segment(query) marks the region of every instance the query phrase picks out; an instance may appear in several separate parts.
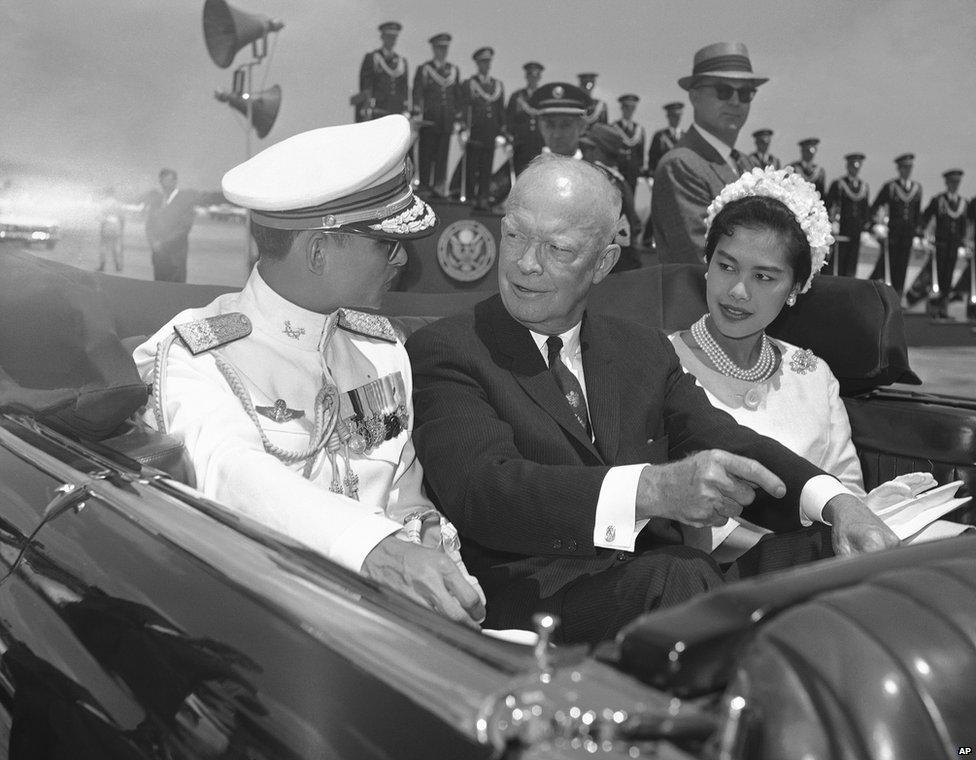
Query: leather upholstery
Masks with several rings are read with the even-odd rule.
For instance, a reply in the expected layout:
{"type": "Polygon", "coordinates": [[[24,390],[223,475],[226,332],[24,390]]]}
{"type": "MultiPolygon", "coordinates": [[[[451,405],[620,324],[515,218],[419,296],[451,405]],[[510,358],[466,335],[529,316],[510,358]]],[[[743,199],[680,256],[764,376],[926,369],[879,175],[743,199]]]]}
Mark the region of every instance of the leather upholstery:
{"type": "Polygon", "coordinates": [[[101,444],[141,464],[164,472],[174,479],[190,486],[195,486],[195,475],[181,440],[169,434],[162,434],[137,423],[130,423],[123,432],[102,441],[101,444]]]}
{"type": "MultiPolygon", "coordinates": [[[[625,670],[658,688],[685,697],[717,692],[735,678],[736,653],[757,634],[780,620],[780,614],[798,607],[812,609],[824,595],[862,587],[878,588],[885,583],[895,583],[902,574],[935,565],[945,560],[958,561],[976,584],[976,535],[966,535],[950,540],[905,547],[849,559],[833,559],[732,584],[673,608],[646,614],[620,632],[614,657],[625,670]]],[[[891,606],[892,623],[879,611],[877,619],[866,623],[864,635],[884,637],[887,629],[901,627],[901,636],[927,649],[925,657],[944,657],[964,670],[968,663],[976,668],[976,649],[967,649],[960,644],[947,652],[927,643],[927,630],[919,633],[919,620],[926,626],[934,616],[898,603],[891,606]]],[[[969,617],[964,629],[976,643],[976,592],[962,601],[959,614],[969,617]]],[[[809,615],[805,619],[812,640],[820,637],[820,626],[809,615]]],[[[948,614],[958,597],[950,594],[946,599],[937,614],[948,614]]],[[[825,635],[817,651],[833,646],[839,639],[825,635]]],[[[930,594],[937,585],[926,588],[919,584],[919,591],[930,594]]],[[[813,757],[831,757],[828,752],[813,757]]],[[[936,756],[922,753],[918,757],[936,756]]]]}
{"type": "Polygon", "coordinates": [[[731,757],[785,760],[808,758],[849,758],[853,760],[885,760],[958,756],[960,746],[972,746],[976,703],[976,559],[971,539],[967,551],[950,552],[947,558],[880,574],[858,585],[822,594],[809,602],[790,609],[762,628],[744,650],[725,698],[744,697],[746,705],[738,743],[742,750],[731,757]]]}

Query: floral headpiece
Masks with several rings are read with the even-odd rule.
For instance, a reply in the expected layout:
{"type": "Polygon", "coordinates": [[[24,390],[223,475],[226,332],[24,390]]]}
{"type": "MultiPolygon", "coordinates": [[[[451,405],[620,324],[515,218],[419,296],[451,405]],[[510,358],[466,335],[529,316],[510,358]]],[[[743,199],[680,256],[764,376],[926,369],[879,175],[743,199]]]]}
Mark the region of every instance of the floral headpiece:
{"type": "Polygon", "coordinates": [[[707,208],[706,223],[706,234],[720,210],[732,201],[751,196],[766,196],[781,201],[795,216],[811,247],[811,274],[800,290],[801,294],[807,292],[811,286],[813,279],[824,265],[829,250],[834,241],[831,231],[831,226],[825,205],[814,185],[794,173],[793,166],[781,170],[756,168],[742,175],[736,182],[728,184],[707,208]]]}

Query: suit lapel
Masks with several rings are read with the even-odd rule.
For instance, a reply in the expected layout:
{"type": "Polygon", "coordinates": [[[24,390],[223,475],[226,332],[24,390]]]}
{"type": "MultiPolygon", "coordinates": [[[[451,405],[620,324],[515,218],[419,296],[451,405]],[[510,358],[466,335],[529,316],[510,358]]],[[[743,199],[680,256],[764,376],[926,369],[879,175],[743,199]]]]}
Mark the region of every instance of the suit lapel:
{"type": "Polygon", "coordinates": [[[738,178],[724,158],[715,148],[698,133],[697,129],[688,129],[682,138],[681,143],[695,152],[708,162],[710,167],[721,182],[723,187],[728,184],[737,180],[738,178]]]}
{"type": "Polygon", "coordinates": [[[598,320],[594,325],[594,320],[587,315],[584,319],[581,332],[582,359],[588,405],[596,446],[605,462],[613,463],[619,446],[620,422],[619,384],[610,347],[614,345],[614,336],[606,334],[598,320]]]}
{"type": "MultiPolygon", "coordinates": [[[[489,348],[501,365],[511,371],[516,380],[530,398],[543,409],[574,439],[586,448],[595,458],[600,459],[600,454],[579,422],[549,372],[547,365],[527,328],[515,321],[506,311],[498,295],[483,303],[491,335],[489,348]]],[[[587,396],[590,401],[589,378],[587,374],[587,396]]]]}

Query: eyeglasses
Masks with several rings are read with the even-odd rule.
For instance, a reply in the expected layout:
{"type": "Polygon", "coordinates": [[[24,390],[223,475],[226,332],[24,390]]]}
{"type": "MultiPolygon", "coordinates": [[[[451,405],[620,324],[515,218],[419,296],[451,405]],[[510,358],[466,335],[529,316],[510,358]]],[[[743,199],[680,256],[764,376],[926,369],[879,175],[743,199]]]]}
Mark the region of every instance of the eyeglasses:
{"type": "Polygon", "coordinates": [[[396,267],[400,267],[406,264],[408,259],[407,253],[400,240],[383,240],[383,242],[389,246],[387,254],[389,265],[396,267]]]}
{"type": "Polygon", "coordinates": [[[756,87],[744,87],[736,88],[724,83],[718,83],[716,84],[701,84],[691,89],[699,89],[708,87],[714,89],[717,98],[722,101],[728,101],[732,96],[733,92],[738,93],[738,98],[741,103],[750,103],[758,91],[756,87]]]}

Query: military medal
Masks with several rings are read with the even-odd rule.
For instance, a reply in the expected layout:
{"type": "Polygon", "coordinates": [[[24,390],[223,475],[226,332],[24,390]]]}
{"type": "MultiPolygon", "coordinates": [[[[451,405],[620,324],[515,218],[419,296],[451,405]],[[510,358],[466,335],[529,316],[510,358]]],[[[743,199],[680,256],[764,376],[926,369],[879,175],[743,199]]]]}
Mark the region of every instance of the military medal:
{"type": "Polygon", "coordinates": [[[409,428],[409,414],[406,406],[405,389],[402,377],[398,371],[367,383],[343,394],[341,420],[341,435],[347,436],[346,441],[350,449],[357,453],[368,454],[384,442],[395,438],[409,428]]]}

